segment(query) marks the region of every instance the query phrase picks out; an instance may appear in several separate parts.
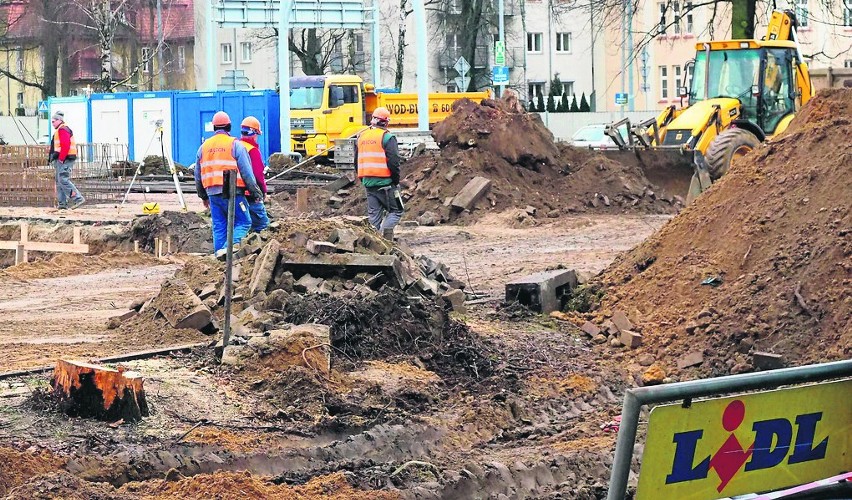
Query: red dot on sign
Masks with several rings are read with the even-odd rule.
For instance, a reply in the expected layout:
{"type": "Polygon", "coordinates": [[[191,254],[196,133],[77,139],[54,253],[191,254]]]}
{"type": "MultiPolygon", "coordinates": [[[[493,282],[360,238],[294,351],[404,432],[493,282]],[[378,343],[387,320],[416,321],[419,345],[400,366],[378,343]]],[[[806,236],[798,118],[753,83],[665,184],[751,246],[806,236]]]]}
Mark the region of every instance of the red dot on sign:
{"type": "Polygon", "coordinates": [[[743,402],[739,400],[733,400],[726,408],[723,413],[722,422],[724,429],[728,431],[733,431],[738,428],[744,419],[745,413],[745,406],[743,402]]]}

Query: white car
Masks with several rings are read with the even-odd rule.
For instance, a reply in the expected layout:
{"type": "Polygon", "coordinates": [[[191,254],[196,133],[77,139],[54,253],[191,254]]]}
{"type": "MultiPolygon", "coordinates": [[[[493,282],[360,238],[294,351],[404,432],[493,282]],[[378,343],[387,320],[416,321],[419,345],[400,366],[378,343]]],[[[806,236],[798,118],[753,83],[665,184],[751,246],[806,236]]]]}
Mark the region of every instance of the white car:
{"type": "MultiPolygon", "coordinates": [[[[604,133],[605,127],[604,123],[598,125],[593,125],[585,126],[575,132],[570,141],[571,145],[582,148],[618,148],[613,140],[604,133]]],[[[619,129],[620,134],[626,143],[625,131],[619,129]]]]}

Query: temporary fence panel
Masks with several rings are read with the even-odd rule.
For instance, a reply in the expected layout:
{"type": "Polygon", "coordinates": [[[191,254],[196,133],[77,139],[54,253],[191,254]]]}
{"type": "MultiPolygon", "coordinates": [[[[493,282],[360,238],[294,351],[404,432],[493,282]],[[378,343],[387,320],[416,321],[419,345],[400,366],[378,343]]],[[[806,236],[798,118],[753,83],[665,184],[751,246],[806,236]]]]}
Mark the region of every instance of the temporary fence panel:
{"type": "Polygon", "coordinates": [[[131,160],[139,162],[143,161],[146,156],[155,155],[159,156],[163,154],[160,143],[157,122],[162,119],[163,133],[162,140],[166,155],[173,155],[174,118],[173,113],[173,92],[145,92],[130,94],[131,120],[131,138],[132,143],[131,160]]]}
{"type": "Polygon", "coordinates": [[[264,157],[274,152],[280,152],[280,142],[279,103],[278,94],[272,90],[255,90],[251,91],[220,91],[221,101],[221,109],[228,113],[234,123],[232,135],[239,135],[240,122],[247,116],[253,116],[261,122],[262,135],[257,138],[261,152],[264,157]]]}
{"type": "Polygon", "coordinates": [[[129,145],[132,149],[132,143],[130,135],[130,93],[116,93],[114,94],[93,94],[90,98],[90,118],[91,142],[96,143],[129,145]]]}
{"type": "MultiPolygon", "coordinates": [[[[83,96],[74,96],[70,97],[50,97],[48,100],[48,121],[58,111],[64,112],[64,121],[71,129],[77,143],[84,143],[90,141],[89,121],[89,107],[88,100],[83,96]]],[[[50,133],[52,139],[53,130],[51,126],[50,133]]]]}
{"type": "Polygon", "coordinates": [[[197,151],[204,140],[213,135],[212,119],[214,114],[221,109],[221,100],[218,92],[176,92],[174,96],[174,119],[180,126],[175,129],[174,144],[174,160],[186,166],[190,165],[195,162],[197,151]]]}

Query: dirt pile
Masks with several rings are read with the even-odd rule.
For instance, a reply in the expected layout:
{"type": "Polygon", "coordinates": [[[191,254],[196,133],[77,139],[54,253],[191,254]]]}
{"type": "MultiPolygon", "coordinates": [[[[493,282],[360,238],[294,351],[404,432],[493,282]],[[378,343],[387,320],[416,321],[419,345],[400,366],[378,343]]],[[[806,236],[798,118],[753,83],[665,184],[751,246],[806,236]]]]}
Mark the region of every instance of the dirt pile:
{"type": "MultiPolygon", "coordinates": [[[[455,103],[453,114],[435,126],[433,134],[441,149],[437,152],[427,151],[403,163],[401,185],[407,209],[406,219],[427,225],[449,222],[472,222],[491,212],[514,211],[518,222],[533,225],[548,218],[556,218],[565,214],[588,212],[618,213],[638,211],[644,213],[676,213],[683,205],[683,199],[665,193],[660,187],[653,185],[638,167],[624,165],[595,152],[555,143],[553,136],[537,114],[517,112],[505,102],[487,99],[478,104],[466,99],[455,103]],[[491,184],[471,199],[464,194],[473,188],[467,184],[478,177],[489,180],[491,184]]],[[[346,214],[366,213],[362,189],[351,187],[324,197],[328,202],[327,213],[339,205],[346,214]]]]}
{"type": "Polygon", "coordinates": [[[155,239],[159,238],[164,241],[171,240],[171,252],[200,253],[212,253],[212,239],[209,219],[195,212],[180,212],[166,211],[161,214],[138,217],[134,220],[126,234],[121,235],[120,239],[132,245],[132,241],[139,241],[140,251],[155,253],[155,239]]]}
{"type": "Polygon", "coordinates": [[[124,267],[163,264],[150,254],[121,252],[117,251],[112,251],[95,255],[73,254],[57,254],[47,260],[23,263],[0,270],[0,275],[8,276],[12,278],[25,280],[30,279],[55,278],[68,276],[98,273],[108,269],[124,267]]]}
{"type": "MultiPolygon", "coordinates": [[[[115,176],[127,177],[131,177],[136,173],[137,167],[139,170],[139,175],[145,176],[150,175],[171,175],[170,168],[168,164],[163,161],[163,157],[158,155],[150,155],[145,157],[141,163],[130,161],[120,161],[112,164],[111,168],[115,176]]],[[[176,171],[181,175],[186,175],[193,176],[193,172],[190,168],[179,163],[175,162],[176,171]]]]}
{"type": "Polygon", "coordinates": [[[0,496],[5,496],[13,489],[28,482],[32,477],[57,470],[63,466],[64,460],[44,452],[19,451],[11,448],[0,447],[0,492],[0,496]]]}
{"type": "Polygon", "coordinates": [[[596,312],[599,320],[621,310],[643,335],[643,343],[634,357],[659,361],[668,372],[688,376],[736,373],[782,365],[798,365],[850,357],[852,350],[852,224],[850,213],[852,193],[848,179],[852,156],[852,88],[824,91],[808,103],[781,137],[771,141],[735,163],[724,178],[644,243],[615,261],[597,280],[606,291],[596,312]],[[783,357],[760,355],[762,351],[783,357]]]}

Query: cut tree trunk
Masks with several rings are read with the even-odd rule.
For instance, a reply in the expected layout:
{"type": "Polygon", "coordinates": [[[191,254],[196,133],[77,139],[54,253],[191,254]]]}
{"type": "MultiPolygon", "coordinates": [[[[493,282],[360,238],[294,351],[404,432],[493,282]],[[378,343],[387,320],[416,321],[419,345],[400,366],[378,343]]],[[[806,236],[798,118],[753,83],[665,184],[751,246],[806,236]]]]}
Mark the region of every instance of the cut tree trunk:
{"type": "Polygon", "coordinates": [[[137,372],[118,370],[76,361],[58,360],[52,379],[52,386],[63,410],[67,415],[110,421],[123,420],[127,422],[137,421],[149,415],[149,411],[143,386],[143,377],[137,372]]]}

